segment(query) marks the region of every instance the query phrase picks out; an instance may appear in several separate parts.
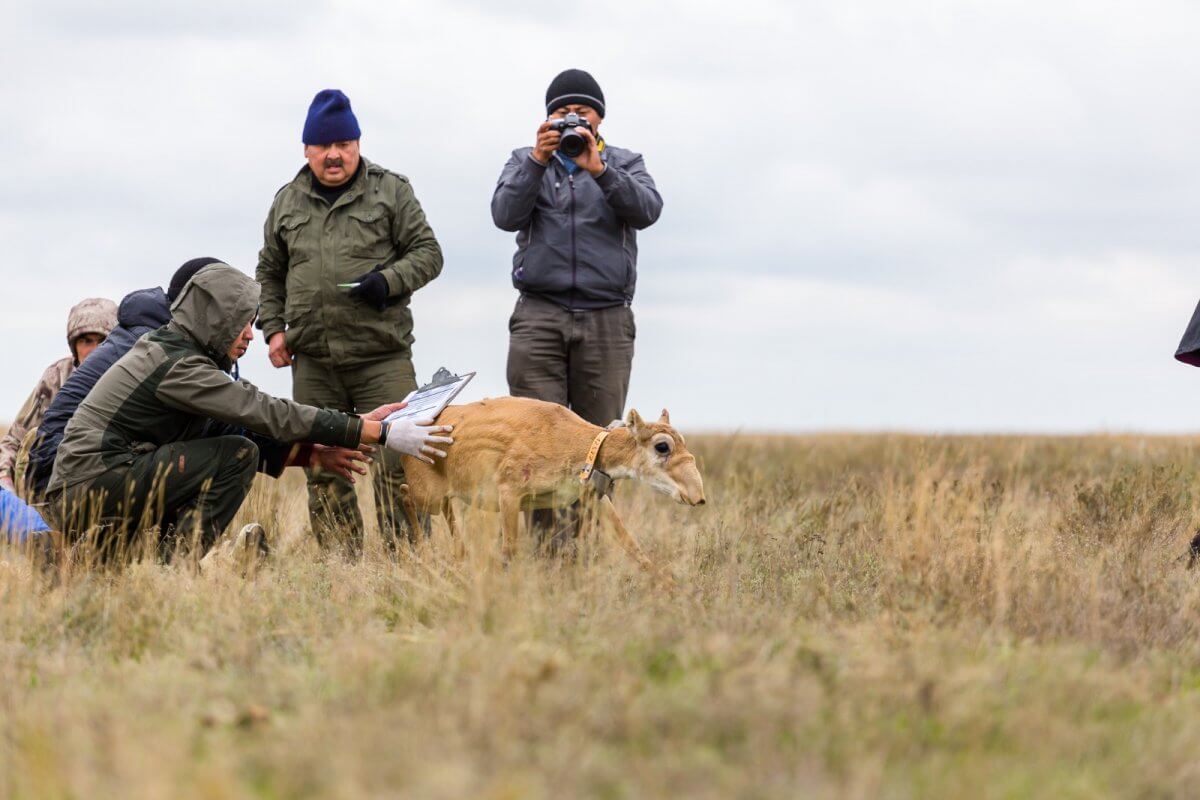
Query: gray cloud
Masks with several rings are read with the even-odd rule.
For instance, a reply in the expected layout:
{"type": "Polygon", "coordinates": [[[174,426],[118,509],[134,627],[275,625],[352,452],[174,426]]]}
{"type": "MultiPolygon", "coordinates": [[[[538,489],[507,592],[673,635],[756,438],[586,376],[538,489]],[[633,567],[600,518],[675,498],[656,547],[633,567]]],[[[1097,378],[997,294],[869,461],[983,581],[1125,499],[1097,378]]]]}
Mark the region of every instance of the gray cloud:
{"type": "Polygon", "coordinates": [[[307,20],[333,9],[332,4],[321,0],[259,0],[249,3],[238,0],[206,0],[202,3],[148,3],[143,0],[110,0],[101,4],[80,0],[45,0],[31,5],[29,20],[33,31],[67,39],[92,40],[110,44],[115,41],[142,39],[146,40],[207,39],[226,42],[243,38],[265,38],[284,39],[295,34],[307,20]]]}
{"type": "MultiPolygon", "coordinates": [[[[11,414],[43,366],[61,351],[60,320],[77,297],[159,284],[183,259],[217,254],[252,272],[270,197],[300,166],[299,132],[308,100],[322,86],[345,88],[359,111],[367,156],[410,176],[448,255],[444,277],[416,297],[418,368],[425,374],[441,364],[481,370],[479,392],[501,393],[512,237],[491,227],[487,201],[507,152],[531,140],[545,84],[563,66],[583,66],[598,75],[609,98],[608,139],[643,151],[667,201],[663,220],[642,236],[638,353],[631,400],[644,407],[670,405],[675,417],[698,427],[1179,428],[1190,426],[1194,374],[1168,359],[1200,289],[1190,275],[1200,242],[1193,224],[1200,166],[1195,146],[1199,12],[1187,3],[1059,4],[851,3],[609,4],[604,8],[509,3],[221,2],[176,7],[124,0],[114,4],[63,2],[22,6],[2,36],[0,70],[22,77],[0,88],[14,123],[0,127],[9,191],[0,195],[0,235],[7,249],[0,331],[24,344],[5,355],[10,378],[0,390],[0,418],[11,414]],[[764,374],[765,396],[745,404],[737,385],[746,374],[764,374]]],[[[245,372],[270,390],[286,392],[286,374],[267,369],[260,347],[245,372]]]]}

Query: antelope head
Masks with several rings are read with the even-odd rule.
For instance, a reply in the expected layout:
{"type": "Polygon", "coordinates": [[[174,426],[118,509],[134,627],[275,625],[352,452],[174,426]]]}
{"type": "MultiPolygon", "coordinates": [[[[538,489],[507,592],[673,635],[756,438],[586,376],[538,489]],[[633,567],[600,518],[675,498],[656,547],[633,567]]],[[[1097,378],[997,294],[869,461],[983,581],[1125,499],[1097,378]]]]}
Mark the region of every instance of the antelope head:
{"type": "Polygon", "coordinates": [[[686,447],[684,437],[671,426],[668,412],[665,408],[657,422],[649,423],[642,419],[636,410],[630,410],[624,424],[631,433],[636,445],[635,453],[630,466],[636,478],[658,491],[671,497],[678,502],[694,506],[703,505],[705,501],[703,482],[694,457],[686,447]]]}

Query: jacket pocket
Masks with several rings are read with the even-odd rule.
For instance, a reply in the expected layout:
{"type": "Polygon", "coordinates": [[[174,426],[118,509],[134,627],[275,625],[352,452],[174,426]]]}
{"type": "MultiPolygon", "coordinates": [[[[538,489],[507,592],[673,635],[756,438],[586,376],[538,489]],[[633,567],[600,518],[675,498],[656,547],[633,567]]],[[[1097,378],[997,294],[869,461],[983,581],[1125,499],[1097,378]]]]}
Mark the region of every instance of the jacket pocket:
{"type": "Polygon", "coordinates": [[[353,209],[347,212],[348,226],[349,253],[352,257],[385,260],[390,256],[393,248],[390,233],[390,219],[384,206],[376,206],[369,208],[353,209]]]}
{"type": "Polygon", "coordinates": [[[397,354],[408,354],[412,330],[412,317],[406,299],[381,311],[370,308],[361,308],[356,310],[356,324],[347,332],[347,339],[353,343],[352,351],[357,355],[365,357],[390,353],[397,354]]]}
{"type": "Polygon", "coordinates": [[[285,302],[284,320],[290,326],[304,323],[312,310],[312,304],[315,294],[311,291],[289,292],[285,302]]]}
{"type": "Polygon", "coordinates": [[[303,348],[311,337],[309,333],[309,320],[312,313],[312,304],[315,294],[311,291],[299,290],[301,291],[289,291],[285,302],[284,319],[286,327],[285,340],[289,348],[295,350],[299,347],[303,348]]]}
{"type": "Polygon", "coordinates": [[[312,253],[305,247],[306,239],[305,233],[312,216],[301,212],[289,212],[280,219],[278,225],[278,235],[286,243],[289,259],[289,266],[312,257],[312,253]]]}

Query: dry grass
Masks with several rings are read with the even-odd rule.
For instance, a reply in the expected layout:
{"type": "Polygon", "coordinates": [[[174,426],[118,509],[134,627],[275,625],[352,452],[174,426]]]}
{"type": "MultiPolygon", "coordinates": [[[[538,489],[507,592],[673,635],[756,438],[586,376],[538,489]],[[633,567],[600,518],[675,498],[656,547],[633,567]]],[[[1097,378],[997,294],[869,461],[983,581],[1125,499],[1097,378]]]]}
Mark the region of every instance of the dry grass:
{"type": "Polygon", "coordinates": [[[430,544],[393,565],[375,545],[359,565],[322,558],[305,538],[301,482],[259,485],[246,514],[275,524],[277,558],[256,576],[139,564],[116,574],[73,574],[56,589],[43,586],[13,552],[0,569],[0,796],[5,797],[733,797],[1194,796],[1200,772],[1200,578],[1179,564],[1198,515],[1200,440],[1097,437],[1076,439],[831,436],[805,438],[695,437],[710,496],[707,508],[687,511],[641,489],[622,488],[618,505],[655,559],[667,564],[684,589],[675,597],[660,593],[608,541],[589,545],[573,565],[523,555],[505,570],[494,562],[494,520],[472,517],[464,556],[438,527],[430,544]]]}

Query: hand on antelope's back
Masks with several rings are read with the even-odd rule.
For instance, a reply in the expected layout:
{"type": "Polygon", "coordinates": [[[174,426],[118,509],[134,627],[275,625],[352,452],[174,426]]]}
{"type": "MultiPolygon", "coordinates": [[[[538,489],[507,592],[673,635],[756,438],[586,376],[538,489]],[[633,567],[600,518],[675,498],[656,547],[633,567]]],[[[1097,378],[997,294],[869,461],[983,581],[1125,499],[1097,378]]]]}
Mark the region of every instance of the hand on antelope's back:
{"type": "Polygon", "coordinates": [[[454,439],[447,435],[453,431],[453,425],[436,425],[433,419],[414,420],[406,418],[393,421],[386,435],[385,446],[398,453],[411,456],[429,464],[434,464],[434,457],[445,459],[447,453],[445,449],[438,449],[441,446],[453,444],[454,439]]]}
{"type": "MultiPolygon", "coordinates": [[[[449,434],[453,429],[453,425],[436,425],[433,419],[415,419],[403,418],[391,422],[383,444],[391,450],[402,454],[411,456],[430,464],[434,463],[433,457],[446,458],[446,451],[436,446],[453,444],[453,438],[440,434],[449,434]]],[[[381,422],[393,413],[407,407],[406,401],[384,405],[363,416],[366,421],[381,422]]]]}

